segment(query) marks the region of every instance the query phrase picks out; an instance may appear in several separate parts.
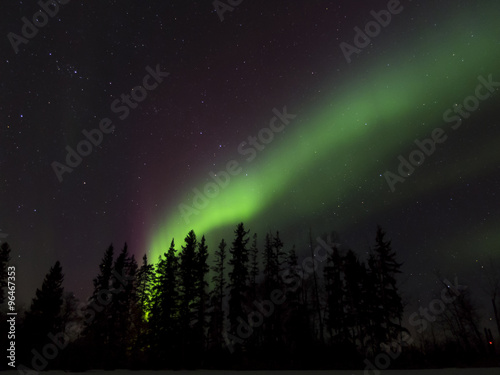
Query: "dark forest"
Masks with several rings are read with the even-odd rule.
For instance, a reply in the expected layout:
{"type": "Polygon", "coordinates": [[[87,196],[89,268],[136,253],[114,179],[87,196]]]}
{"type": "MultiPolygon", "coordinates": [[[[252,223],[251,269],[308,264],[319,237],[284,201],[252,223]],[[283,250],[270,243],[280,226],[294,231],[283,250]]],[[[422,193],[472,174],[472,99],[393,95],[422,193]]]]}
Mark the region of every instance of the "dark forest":
{"type": "MultiPolygon", "coordinates": [[[[50,269],[27,310],[17,318],[17,368],[24,373],[53,369],[76,370],[129,368],[140,369],[374,369],[458,366],[489,366],[498,364],[498,352],[493,338],[498,333],[482,327],[480,318],[468,290],[441,279],[442,288],[428,307],[410,314],[405,322],[405,303],[398,284],[402,263],[383,229],[378,226],[366,261],[362,261],[354,251],[340,246],[335,234],[316,244],[310,239],[310,254],[299,259],[295,248],[284,243],[278,232],[265,234],[264,247],[258,248],[258,234],[251,234],[240,222],[231,241],[221,240],[218,248],[209,250],[204,236],[200,238],[191,230],[181,244],[173,243],[155,263],[145,256],[138,262],[125,245],[119,252],[111,245],[105,250],[93,281],[93,294],[85,301],[78,301],[72,293],[64,290],[64,271],[59,261],[50,269]]],[[[8,277],[10,246],[5,242],[1,248],[1,301],[3,310],[7,311],[9,299],[8,277]]],[[[498,325],[497,298],[500,284],[496,278],[492,285],[492,306],[498,325]]]]}

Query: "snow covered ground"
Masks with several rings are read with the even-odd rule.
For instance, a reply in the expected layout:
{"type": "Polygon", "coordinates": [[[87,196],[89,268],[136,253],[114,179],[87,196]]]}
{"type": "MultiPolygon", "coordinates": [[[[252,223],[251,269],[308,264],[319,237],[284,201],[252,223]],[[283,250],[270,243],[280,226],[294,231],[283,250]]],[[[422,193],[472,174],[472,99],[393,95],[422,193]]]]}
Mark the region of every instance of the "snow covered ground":
{"type": "MultiPolygon", "coordinates": [[[[139,371],[123,370],[107,371],[95,370],[83,373],[56,371],[43,372],[42,375],[75,375],[79,374],[94,375],[100,375],[102,374],[111,375],[186,375],[190,374],[197,375],[264,375],[268,374],[279,375],[304,375],[308,374],[317,375],[500,375],[500,367],[495,368],[481,368],[459,369],[455,368],[443,369],[421,370],[384,370],[379,372],[367,371],[366,373],[362,370],[351,371],[343,370],[319,371],[226,371],[208,370],[188,371],[139,371]]],[[[19,375],[18,371],[5,371],[4,375],[19,375]]],[[[36,375],[33,373],[24,373],[27,375],[36,375]]]]}

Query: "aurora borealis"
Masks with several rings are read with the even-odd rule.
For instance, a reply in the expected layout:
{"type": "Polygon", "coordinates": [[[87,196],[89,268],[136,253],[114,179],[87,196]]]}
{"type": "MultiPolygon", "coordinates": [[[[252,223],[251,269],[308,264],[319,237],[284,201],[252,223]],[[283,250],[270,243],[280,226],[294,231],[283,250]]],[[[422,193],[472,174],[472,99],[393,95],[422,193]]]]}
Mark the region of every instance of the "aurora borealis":
{"type": "MultiPolygon", "coordinates": [[[[1,62],[4,75],[1,92],[10,99],[1,105],[1,232],[5,233],[24,277],[19,288],[28,297],[50,265],[59,258],[66,274],[67,288],[83,298],[90,290],[95,267],[110,241],[119,247],[126,241],[138,260],[146,253],[155,262],[174,238],[178,249],[189,230],[205,236],[212,252],[222,236],[229,240],[236,224],[241,221],[262,240],[266,232],[279,230],[286,245],[306,250],[309,227],[316,236],[335,230],[343,244],[364,254],[372,244],[377,223],[386,230],[404,264],[406,292],[425,299],[434,283],[433,270],[466,279],[480,276],[480,268],[491,257],[499,261],[499,214],[498,89],[455,130],[442,116],[474,93],[480,76],[500,83],[500,27],[497,20],[500,8],[496,1],[400,1],[404,9],[348,64],[339,45],[343,42],[352,44],[356,27],[362,28],[373,19],[369,11],[387,9],[387,2],[295,1],[285,5],[279,2],[244,1],[221,21],[210,2],[190,1],[165,4],[160,1],[122,3],[72,2],[16,55],[4,37],[1,62]],[[145,67],[159,64],[170,76],[104,139],[100,147],[60,184],[49,165],[64,158],[66,145],[77,145],[83,130],[95,128],[101,118],[111,115],[109,103],[141,82],[145,67]],[[436,127],[444,130],[448,138],[392,192],[383,173],[397,172],[400,154],[405,158],[416,148],[415,140],[429,138],[436,127]],[[213,173],[223,176],[230,162],[238,172],[186,223],[179,207],[193,207],[194,189],[203,192],[213,173]],[[261,150],[249,144],[249,137],[256,137],[284,108],[292,117],[281,131],[260,133],[274,136],[261,150]],[[257,150],[253,159],[241,154],[241,142],[257,150]]],[[[36,5],[17,2],[6,7],[4,34],[20,29],[20,17],[35,13],[36,5]]]]}
{"type": "MultiPolygon", "coordinates": [[[[262,151],[261,160],[241,165],[245,170],[245,176],[231,177],[230,183],[213,199],[208,198],[207,207],[189,215],[189,224],[182,220],[180,212],[173,209],[166,214],[167,218],[152,237],[150,249],[155,256],[161,254],[170,242],[171,237],[182,238],[187,228],[194,228],[197,233],[207,233],[218,228],[230,226],[237,220],[250,221],[263,217],[269,218],[270,207],[278,200],[294,202],[293,212],[314,222],[314,216],[329,214],[322,206],[335,207],[340,195],[351,201],[344,204],[349,212],[356,207],[352,192],[353,187],[370,191],[364,204],[374,218],[391,208],[403,205],[425,193],[424,181],[432,181],[433,185],[448,187],[456,182],[456,177],[435,169],[422,171],[425,175],[410,179],[408,183],[398,186],[399,194],[388,194],[386,180],[378,177],[387,169],[396,170],[395,155],[411,151],[413,139],[426,137],[436,126],[450,131],[450,125],[443,122],[442,113],[454,103],[474,92],[473,80],[481,72],[495,72],[496,57],[500,57],[500,51],[493,51],[488,47],[498,42],[492,31],[494,18],[478,20],[478,33],[484,37],[474,38],[469,30],[462,27],[468,17],[465,11],[452,19],[445,20],[450,39],[433,44],[426,43],[426,56],[416,57],[410,53],[419,43],[415,40],[407,42],[411,47],[404,51],[395,51],[382,62],[375,57],[364,63],[365,70],[362,76],[344,81],[318,105],[301,109],[295,124],[286,127],[288,132],[286,140],[275,142],[262,151]],[[344,163],[344,157],[354,143],[357,149],[374,151],[356,155],[344,163]],[[320,176],[329,175],[317,185],[303,176],[320,176]],[[344,167],[356,172],[345,179],[344,167]],[[384,149],[376,149],[375,144],[382,144],[384,149]],[[300,166],[301,173],[291,166],[300,166]]],[[[287,212],[272,215],[271,222],[289,222],[287,212]]],[[[461,171],[463,177],[477,174],[479,163],[461,171]]],[[[480,104],[483,110],[497,106],[494,97],[488,102],[480,104]]],[[[192,206],[195,193],[180,198],[192,206]]],[[[200,192],[209,181],[204,175],[198,188],[200,192]]],[[[496,158],[488,158],[492,166],[498,165],[498,154],[496,158]]],[[[470,155],[477,155],[478,149],[470,149],[470,155]]],[[[425,35],[425,30],[419,30],[420,35],[425,35]]],[[[430,155],[428,163],[434,163],[430,155]]]]}

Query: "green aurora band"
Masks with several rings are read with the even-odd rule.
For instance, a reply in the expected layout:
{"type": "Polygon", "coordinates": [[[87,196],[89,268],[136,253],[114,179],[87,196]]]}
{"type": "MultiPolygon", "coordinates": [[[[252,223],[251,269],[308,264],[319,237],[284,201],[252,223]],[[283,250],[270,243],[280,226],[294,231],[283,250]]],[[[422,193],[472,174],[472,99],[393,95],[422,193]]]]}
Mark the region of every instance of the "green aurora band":
{"type": "MultiPolygon", "coordinates": [[[[316,214],[328,207],[336,207],[340,196],[353,215],[362,215],[368,207],[372,215],[438,189],[443,189],[457,182],[454,172],[419,167],[418,184],[408,182],[397,184],[398,194],[390,193],[385,178],[380,176],[387,170],[396,172],[398,155],[406,155],[415,148],[414,139],[428,138],[433,128],[442,127],[450,139],[454,134],[449,125],[443,121],[443,113],[455,103],[462,103],[463,99],[474,94],[478,76],[496,75],[500,59],[499,28],[494,5],[479,17],[473,18],[465,11],[445,21],[448,32],[439,37],[430,31],[422,30],[408,45],[408,50],[398,50],[386,58],[370,58],[362,52],[345,70],[355,78],[346,78],[344,83],[330,82],[329,87],[336,86],[335,91],[308,110],[287,106],[288,112],[298,115],[287,127],[286,133],[279,136],[249,164],[240,155],[238,160],[244,171],[231,179],[230,183],[197,215],[190,215],[188,224],[184,221],[178,207],[172,207],[150,237],[148,248],[154,260],[167,250],[173,237],[178,245],[192,228],[198,236],[223,227],[233,227],[239,222],[263,216],[265,210],[273,213],[262,218],[267,221],[272,220],[284,226],[294,218],[276,204],[276,199],[293,201],[294,211],[307,216],[315,209],[316,214]],[[359,204],[359,192],[368,188],[378,190],[385,198],[359,204]],[[377,186],[367,185],[367,179],[372,181],[375,175],[378,179],[377,186]],[[298,198],[308,195],[313,201],[298,198]],[[424,183],[433,179],[433,184],[424,183]]],[[[477,156],[477,162],[464,166],[461,171],[462,176],[486,173],[484,168],[477,168],[487,160],[494,165],[499,165],[498,140],[492,139],[491,148],[479,144],[464,152],[477,156]]],[[[193,193],[179,198],[178,202],[192,207],[193,193]]],[[[481,104],[481,108],[496,106],[497,97],[493,96],[481,104]]],[[[208,172],[196,187],[201,191],[208,180],[208,172]]],[[[375,39],[374,44],[384,42],[375,39]]]]}

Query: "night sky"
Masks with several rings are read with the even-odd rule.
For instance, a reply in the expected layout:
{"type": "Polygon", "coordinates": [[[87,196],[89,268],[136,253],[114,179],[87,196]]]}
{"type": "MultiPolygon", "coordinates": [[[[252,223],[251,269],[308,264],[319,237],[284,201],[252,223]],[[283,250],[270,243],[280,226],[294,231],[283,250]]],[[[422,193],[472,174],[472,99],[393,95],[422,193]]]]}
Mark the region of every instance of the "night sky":
{"type": "Polygon", "coordinates": [[[2,3],[0,138],[0,240],[9,242],[17,269],[18,298],[28,302],[53,263],[60,259],[65,275],[64,287],[83,299],[89,295],[102,255],[111,242],[119,252],[125,242],[139,261],[146,252],[153,262],[167,249],[173,236],[179,249],[188,230],[205,235],[212,252],[222,237],[231,242],[236,224],[243,221],[262,245],[265,232],[278,230],[288,249],[295,243],[298,253],[307,256],[309,227],[314,238],[336,231],[343,249],[351,248],[364,257],[374,242],[377,223],[386,230],[400,261],[404,262],[401,289],[411,307],[430,299],[439,288],[435,272],[473,288],[479,301],[486,300],[480,284],[490,262],[500,262],[500,153],[499,106],[500,68],[500,3],[496,0],[474,1],[321,1],[244,1],[219,15],[210,0],[88,1],[67,0],[36,34],[21,41],[24,16],[30,21],[40,8],[35,1],[8,1],[2,3]],[[392,8],[391,21],[378,32],[371,11],[378,12],[392,8]],[[370,24],[372,36],[363,48],[355,47],[355,34],[370,24]],[[79,144],[84,156],[67,166],[68,147],[76,151],[79,144]],[[401,167],[404,179],[397,173],[402,159],[409,160],[411,154],[416,167],[401,167]],[[427,155],[419,151],[418,141],[427,146],[427,155]],[[91,145],[84,134],[93,134],[95,145],[91,145]],[[441,143],[424,143],[433,136],[441,143]]]}

